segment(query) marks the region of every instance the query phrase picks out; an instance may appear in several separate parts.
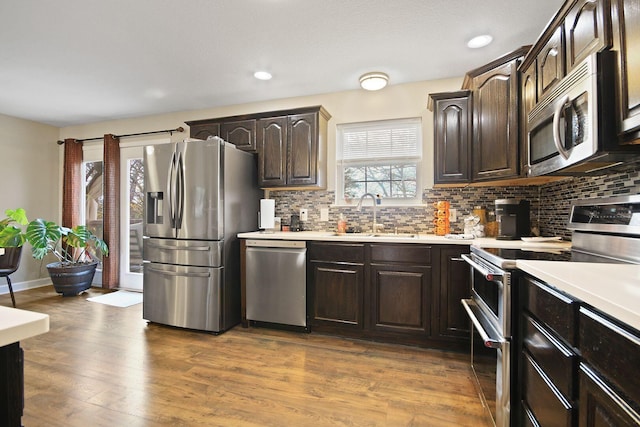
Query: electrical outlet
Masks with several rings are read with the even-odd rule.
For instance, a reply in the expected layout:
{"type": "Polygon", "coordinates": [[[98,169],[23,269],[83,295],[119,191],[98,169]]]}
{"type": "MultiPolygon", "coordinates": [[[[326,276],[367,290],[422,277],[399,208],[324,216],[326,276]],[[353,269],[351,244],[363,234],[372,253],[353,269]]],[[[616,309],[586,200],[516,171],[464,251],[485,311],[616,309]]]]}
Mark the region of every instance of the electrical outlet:
{"type": "Polygon", "coordinates": [[[320,211],[320,221],[329,221],[329,209],[327,208],[321,208],[320,211]]]}
{"type": "Polygon", "coordinates": [[[457,210],[453,208],[450,208],[449,213],[449,222],[452,223],[457,221],[457,210]]]}
{"type": "Polygon", "coordinates": [[[307,221],[308,219],[308,209],[304,208],[300,208],[299,212],[300,220],[301,221],[307,221]]]}

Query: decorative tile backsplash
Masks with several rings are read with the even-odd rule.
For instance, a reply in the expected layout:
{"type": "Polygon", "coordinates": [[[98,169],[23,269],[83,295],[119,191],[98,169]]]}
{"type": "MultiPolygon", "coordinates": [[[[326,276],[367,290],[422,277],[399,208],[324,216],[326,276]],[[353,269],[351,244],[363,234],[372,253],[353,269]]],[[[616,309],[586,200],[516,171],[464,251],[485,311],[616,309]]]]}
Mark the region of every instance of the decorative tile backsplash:
{"type": "MultiPolygon", "coordinates": [[[[640,193],[640,160],[608,171],[605,175],[573,177],[553,183],[537,186],[477,187],[443,188],[427,189],[423,191],[423,205],[401,207],[385,206],[384,198],[377,208],[377,223],[383,224],[385,232],[392,232],[396,229],[402,233],[434,233],[433,221],[434,215],[433,202],[446,199],[457,212],[457,221],[451,224],[451,233],[463,233],[463,218],[469,215],[475,206],[481,206],[489,212],[494,211],[494,200],[508,198],[529,200],[531,205],[531,226],[539,228],[541,235],[558,235],[570,239],[571,233],[565,228],[572,200],[640,193]]],[[[276,215],[282,217],[282,224],[289,224],[291,215],[297,213],[300,208],[308,208],[308,220],[303,223],[304,230],[323,231],[335,231],[339,215],[343,214],[347,220],[347,227],[359,227],[364,231],[370,231],[372,223],[372,207],[366,204],[359,213],[354,206],[334,206],[335,194],[331,191],[272,191],[269,196],[276,201],[276,215]],[[320,221],[320,208],[329,208],[329,221],[320,221]]]]}

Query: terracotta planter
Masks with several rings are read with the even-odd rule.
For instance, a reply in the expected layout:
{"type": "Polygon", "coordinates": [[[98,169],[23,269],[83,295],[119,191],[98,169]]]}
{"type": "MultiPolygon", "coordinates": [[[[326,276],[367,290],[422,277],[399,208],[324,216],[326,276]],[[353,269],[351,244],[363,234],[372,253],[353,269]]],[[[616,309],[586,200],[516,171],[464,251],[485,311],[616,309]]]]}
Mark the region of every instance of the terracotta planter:
{"type": "Polygon", "coordinates": [[[83,291],[90,288],[98,263],[70,265],[63,266],[58,262],[47,264],[47,268],[56,292],[60,293],[64,296],[74,296],[83,291]]]}

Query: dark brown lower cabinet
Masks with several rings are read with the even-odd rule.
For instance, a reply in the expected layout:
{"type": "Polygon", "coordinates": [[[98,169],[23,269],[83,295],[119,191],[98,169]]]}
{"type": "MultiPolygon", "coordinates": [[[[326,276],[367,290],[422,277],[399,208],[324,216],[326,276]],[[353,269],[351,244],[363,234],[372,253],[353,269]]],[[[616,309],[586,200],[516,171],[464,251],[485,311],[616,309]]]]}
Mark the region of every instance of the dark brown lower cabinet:
{"type": "Polygon", "coordinates": [[[465,245],[451,245],[449,246],[441,246],[439,250],[439,278],[438,301],[439,307],[434,333],[438,338],[448,340],[466,343],[470,336],[470,320],[461,303],[462,299],[470,298],[471,290],[470,267],[460,256],[469,253],[469,247],[465,245]]]}
{"type": "Polygon", "coordinates": [[[375,264],[371,266],[372,294],[372,328],[378,331],[423,336],[428,336],[431,331],[431,278],[432,274],[431,267],[423,266],[397,265],[381,265],[375,264]]]}
{"type": "Polygon", "coordinates": [[[468,321],[462,310],[460,299],[468,297],[470,288],[469,267],[459,258],[459,254],[468,252],[468,245],[451,248],[447,245],[439,246],[416,244],[321,242],[307,242],[308,253],[307,286],[309,298],[308,307],[312,332],[324,332],[359,338],[406,344],[466,351],[469,340],[469,330],[468,321]]]}
{"type": "Polygon", "coordinates": [[[361,243],[346,243],[308,242],[307,294],[311,297],[308,301],[308,308],[312,330],[316,331],[352,335],[361,334],[364,327],[364,321],[365,245],[361,243]]]}
{"type": "Polygon", "coordinates": [[[8,427],[20,427],[24,404],[23,358],[23,351],[18,342],[0,347],[0,425],[8,427]]]}
{"type": "Polygon", "coordinates": [[[640,331],[597,310],[577,299],[529,276],[523,276],[518,285],[521,287],[519,341],[520,348],[518,392],[521,398],[521,408],[516,425],[533,426],[564,426],[599,427],[640,426],[640,378],[636,373],[640,360],[640,331]]]}
{"type": "Polygon", "coordinates": [[[604,379],[585,364],[581,364],[580,369],[580,426],[610,426],[631,427],[640,425],[640,414],[633,409],[625,399],[618,394],[604,379]]]}
{"type": "Polygon", "coordinates": [[[311,265],[314,282],[313,290],[314,306],[312,320],[314,326],[319,327],[323,325],[332,328],[363,330],[363,301],[364,268],[362,264],[349,264],[313,261],[311,265]]]}

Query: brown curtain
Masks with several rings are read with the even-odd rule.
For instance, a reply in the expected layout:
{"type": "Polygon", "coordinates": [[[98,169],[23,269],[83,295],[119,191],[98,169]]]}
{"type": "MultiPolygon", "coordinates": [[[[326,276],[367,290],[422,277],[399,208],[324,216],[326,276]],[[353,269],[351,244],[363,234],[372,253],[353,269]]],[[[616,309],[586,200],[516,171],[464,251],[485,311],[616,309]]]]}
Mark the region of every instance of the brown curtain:
{"type": "Polygon", "coordinates": [[[82,198],[83,184],[82,163],[83,157],[82,142],[79,142],[74,139],[65,139],[64,150],[64,166],[63,189],[62,225],[66,227],[72,227],[80,224],[82,209],[82,198]]]}
{"type": "Polygon", "coordinates": [[[111,134],[104,134],[103,183],[104,193],[103,217],[104,227],[103,231],[104,239],[109,248],[109,256],[103,258],[102,285],[103,288],[113,288],[118,287],[119,280],[120,226],[120,183],[119,179],[120,173],[120,161],[119,138],[111,134]]]}

